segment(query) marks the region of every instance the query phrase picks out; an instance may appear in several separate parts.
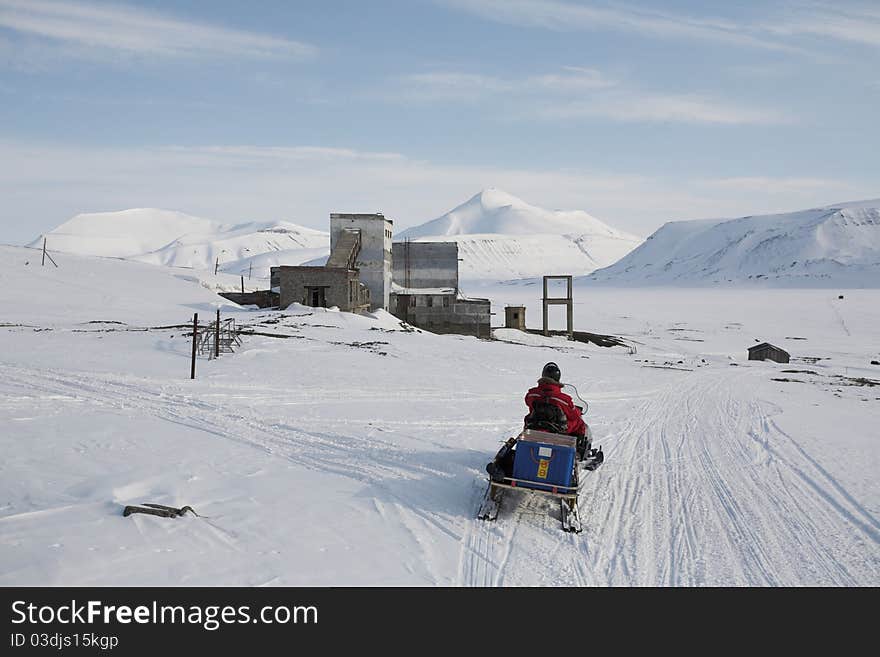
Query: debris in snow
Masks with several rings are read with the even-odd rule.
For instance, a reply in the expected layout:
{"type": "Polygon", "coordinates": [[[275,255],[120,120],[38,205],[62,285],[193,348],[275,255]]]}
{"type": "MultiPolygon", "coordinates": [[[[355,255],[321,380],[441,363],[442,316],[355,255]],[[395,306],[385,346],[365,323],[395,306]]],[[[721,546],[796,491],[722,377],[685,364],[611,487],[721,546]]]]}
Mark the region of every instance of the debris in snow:
{"type": "Polygon", "coordinates": [[[127,505],[123,511],[123,516],[127,517],[132,514],[137,513],[152,515],[163,517],[179,517],[184,515],[188,511],[200,517],[190,506],[184,506],[180,508],[151,503],[146,503],[141,506],[137,506],[127,505]]]}

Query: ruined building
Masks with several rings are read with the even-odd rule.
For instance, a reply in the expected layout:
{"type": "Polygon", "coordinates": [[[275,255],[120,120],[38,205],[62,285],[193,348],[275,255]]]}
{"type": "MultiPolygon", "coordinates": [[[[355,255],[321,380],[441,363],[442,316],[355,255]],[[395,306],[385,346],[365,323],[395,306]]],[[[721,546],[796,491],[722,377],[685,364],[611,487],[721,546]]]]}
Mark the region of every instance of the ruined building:
{"type": "Polygon", "coordinates": [[[458,276],[458,245],[454,242],[393,242],[392,221],[380,214],[359,214],[333,213],[330,217],[330,256],[325,266],[280,266],[271,268],[271,294],[277,295],[279,308],[285,308],[294,303],[318,307],[338,307],[341,311],[358,312],[385,309],[409,324],[437,333],[455,333],[490,338],[490,301],[486,299],[469,299],[460,292],[458,276]]]}
{"type": "Polygon", "coordinates": [[[331,254],[325,266],[281,266],[271,268],[271,288],[279,293],[279,307],[284,308],[294,303],[318,307],[336,307],[347,312],[358,312],[387,307],[391,285],[391,254],[392,222],[380,214],[346,214],[332,213],[331,218],[331,254]]]}
{"type": "Polygon", "coordinates": [[[471,335],[486,338],[490,338],[490,301],[486,299],[469,299],[460,292],[458,274],[458,244],[454,242],[403,242],[393,243],[392,253],[393,273],[393,288],[389,310],[393,314],[408,323],[435,333],[451,333],[471,335]]]}

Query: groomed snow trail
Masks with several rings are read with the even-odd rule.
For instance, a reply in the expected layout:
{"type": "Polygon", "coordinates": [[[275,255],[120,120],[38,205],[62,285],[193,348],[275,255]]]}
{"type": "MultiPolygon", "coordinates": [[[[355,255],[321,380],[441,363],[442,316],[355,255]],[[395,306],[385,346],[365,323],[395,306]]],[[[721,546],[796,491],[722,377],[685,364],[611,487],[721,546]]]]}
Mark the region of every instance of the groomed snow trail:
{"type": "MultiPolygon", "coordinates": [[[[880,522],[822,465],[821,454],[811,453],[774,421],[780,410],[758,396],[766,371],[743,368],[719,368],[670,374],[660,388],[617,400],[614,417],[592,417],[596,442],[604,447],[607,462],[595,472],[587,473],[579,506],[585,531],[578,535],[561,532],[558,503],[547,497],[509,490],[496,523],[474,519],[485,482],[459,463],[426,462],[412,449],[398,443],[391,419],[382,438],[344,424],[317,431],[266,411],[272,404],[236,404],[231,400],[277,395],[279,391],[217,386],[200,391],[138,377],[39,369],[5,363],[3,388],[34,398],[66,399],[109,410],[158,418],[244,444],[317,472],[333,473],[365,485],[383,522],[403,533],[419,554],[414,558],[430,581],[468,586],[723,585],[862,585],[880,580],[880,522]],[[458,557],[447,554],[449,545],[459,545],[458,557]]],[[[239,537],[230,529],[211,523],[210,537],[239,550],[239,537]]],[[[431,392],[412,390],[412,399],[431,392]]]]}
{"type": "Polygon", "coordinates": [[[586,478],[579,507],[586,530],[578,536],[560,532],[557,508],[540,496],[523,493],[507,498],[496,523],[474,520],[465,533],[458,582],[463,585],[786,585],[857,585],[877,581],[880,574],[880,523],[821,466],[821,455],[810,454],[772,420],[778,410],[752,393],[761,374],[745,371],[715,371],[689,373],[632,409],[627,418],[596,439],[606,451],[606,464],[586,478]]]}

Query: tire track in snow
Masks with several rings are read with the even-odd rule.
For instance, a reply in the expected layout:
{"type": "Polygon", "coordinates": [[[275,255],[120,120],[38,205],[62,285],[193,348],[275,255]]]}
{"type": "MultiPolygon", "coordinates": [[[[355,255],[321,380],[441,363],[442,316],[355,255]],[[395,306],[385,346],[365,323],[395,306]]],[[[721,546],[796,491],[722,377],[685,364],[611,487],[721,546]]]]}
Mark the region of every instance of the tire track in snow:
{"type": "Polygon", "coordinates": [[[323,432],[308,431],[291,425],[284,419],[273,422],[242,414],[242,408],[227,410],[220,404],[208,403],[187,395],[169,391],[163,387],[157,391],[114,375],[90,376],[4,366],[4,378],[19,387],[32,389],[38,392],[63,390],[69,395],[98,405],[128,411],[135,410],[276,454],[310,470],[327,471],[368,483],[375,483],[387,476],[412,478],[427,469],[407,458],[408,451],[392,443],[375,438],[366,439],[323,432]]]}
{"type": "Polygon", "coordinates": [[[411,451],[382,439],[302,430],[285,420],[273,421],[261,409],[227,408],[171,386],[117,375],[88,375],[1,365],[5,382],[13,387],[127,412],[141,412],[253,446],[311,469],[334,473],[377,487],[395,499],[395,514],[416,515],[418,524],[408,526],[418,533],[438,530],[461,544],[456,582],[463,585],[768,585],[856,585],[880,581],[880,525],[875,517],[800,444],[767,415],[767,405],[755,396],[756,372],[705,371],[679,376],[630,410],[623,421],[604,423],[608,431],[602,440],[608,462],[585,480],[580,504],[585,533],[575,536],[562,533],[552,510],[524,505],[523,494],[509,498],[496,523],[445,516],[402,497],[387,480],[415,481],[434,472],[413,461],[411,451]]]}
{"type": "MultiPolygon", "coordinates": [[[[392,498],[401,526],[412,534],[418,534],[418,523],[432,527],[457,543],[461,537],[459,525],[442,514],[429,511],[397,492],[396,485],[402,480],[413,482],[437,473],[411,456],[416,452],[378,438],[309,431],[291,425],[285,420],[270,421],[263,412],[260,416],[243,414],[246,408],[238,407],[231,410],[219,403],[212,403],[172,390],[166,385],[109,374],[84,374],[33,369],[1,364],[5,382],[17,388],[32,390],[39,394],[63,392],[65,396],[103,408],[142,413],[257,448],[311,470],[336,474],[376,488],[377,492],[392,498]]],[[[423,550],[428,544],[415,540],[414,545],[423,550]]],[[[431,555],[426,553],[424,561],[429,562],[431,555]]],[[[429,572],[429,576],[437,578],[438,574],[429,572]]]]}
{"type": "Polygon", "coordinates": [[[739,585],[743,586],[798,585],[855,585],[878,580],[877,520],[794,439],[780,430],[755,392],[760,375],[752,372],[720,372],[714,370],[676,378],[631,410],[623,422],[606,423],[609,434],[600,440],[606,452],[606,464],[586,478],[580,502],[585,531],[579,535],[563,534],[551,514],[521,500],[508,499],[496,523],[504,527],[504,541],[489,542],[490,531],[477,519],[463,544],[459,582],[467,585],[486,582],[486,569],[500,569],[493,582],[500,585],[739,585]],[[530,569],[544,574],[540,581],[523,581],[530,569]],[[477,554],[484,571],[471,562],[470,553],[477,554]]]}
{"type": "MultiPolygon", "coordinates": [[[[597,519],[600,534],[598,563],[608,584],[666,585],[671,584],[785,585],[816,584],[847,585],[866,581],[865,575],[852,572],[851,565],[860,561],[828,536],[863,532],[867,551],[877,554],[875,520],[834,481],[803,480],[805,468],[822,469],[800,446],[780,452],[779,439],[754,396],[751,372],[721,377],[707,372],[688,376],[639,407],[621,430],[621,441],[602,469],[614,463],[618,466],[603,473],[612,483],[602,501],[607,504],[597,519]],[[771,461],[763,452],[774,444],[771,461]]],[[[877,556],[867,562],[868,581],[876,581],[877,556]]]]}

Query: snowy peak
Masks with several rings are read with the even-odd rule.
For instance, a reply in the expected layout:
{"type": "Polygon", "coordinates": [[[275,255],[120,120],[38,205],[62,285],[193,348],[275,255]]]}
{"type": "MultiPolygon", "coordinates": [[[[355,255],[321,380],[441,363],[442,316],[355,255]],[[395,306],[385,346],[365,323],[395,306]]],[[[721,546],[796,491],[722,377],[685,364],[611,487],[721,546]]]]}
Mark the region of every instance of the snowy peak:
{"type": "Polygon", "coordinates": [[[790,213],[743,217],[732,219],[672,222],[664,225],[635,250],[619,262],[594,274],[594,280],[643,283],[705,283],[748,280],[784,284],[849,284],[857,286],[880,286],[880,199],[839,204],[790,213]]]}
{"type": "Polygon", "coordinates": [[[615,230],[583,211],[571,211],[549,210],[532,205],[502,190],[495,188],[487,188],[439,218],[407,230],[400,234],[400,238],[414,239],[427,236],[442,236],[474,234],[534,235],[539,234],[572,235],[592,234],[638,241],[636,237],[615,230]]]}
{"type": "Polygon", "coordinates": [[[549,273],[568,273],[584,275],[618,260],[641,242],[639,238],[616,230],[583,211],[549,210],[532,205],[498,188],[487,188],[439,218],[402,232],[397,238],[428,241],[458,241],[462,278],[495,279],[529,278],[549,273]]]}

